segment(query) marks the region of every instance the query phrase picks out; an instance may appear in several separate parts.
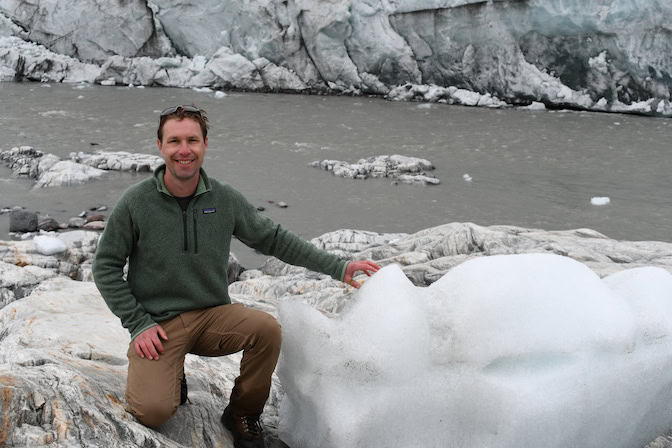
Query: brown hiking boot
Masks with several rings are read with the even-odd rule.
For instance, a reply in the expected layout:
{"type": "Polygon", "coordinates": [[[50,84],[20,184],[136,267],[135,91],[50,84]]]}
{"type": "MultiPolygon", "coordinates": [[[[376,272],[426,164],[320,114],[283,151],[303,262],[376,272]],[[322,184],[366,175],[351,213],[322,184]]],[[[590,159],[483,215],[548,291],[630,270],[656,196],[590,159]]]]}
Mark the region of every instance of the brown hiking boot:
{"type": "Polygon", "coordinates": [[[221,418],[222,424],[232,433],[234,440],[234,448],[265,448],[262,428],[258,416],[237,416],[233,414],[230,405],[227,405],[221,418]]]}

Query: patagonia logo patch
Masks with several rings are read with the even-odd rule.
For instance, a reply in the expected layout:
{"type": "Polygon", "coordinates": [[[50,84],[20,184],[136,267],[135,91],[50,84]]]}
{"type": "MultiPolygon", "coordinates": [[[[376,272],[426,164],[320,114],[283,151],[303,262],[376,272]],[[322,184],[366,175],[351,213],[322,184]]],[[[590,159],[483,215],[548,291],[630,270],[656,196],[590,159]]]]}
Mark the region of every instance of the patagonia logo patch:
{"type": "Polygon", "coordinates": [[[216,208],[206,208],[202,210],[203,212],[203,214],[209,214],[214,213],[216,212],[216,208]]]}

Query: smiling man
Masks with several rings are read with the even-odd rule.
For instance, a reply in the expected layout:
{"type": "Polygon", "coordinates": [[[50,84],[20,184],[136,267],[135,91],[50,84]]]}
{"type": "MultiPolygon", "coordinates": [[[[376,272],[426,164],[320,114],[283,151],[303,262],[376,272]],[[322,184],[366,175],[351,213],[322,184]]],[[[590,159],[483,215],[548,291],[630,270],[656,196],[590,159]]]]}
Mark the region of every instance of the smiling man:
{"type": "Polygon", "coordinates": [[[131,410],[141,423],[156,428],[172,417],[179,405],[187,401],[184,359],[187,353],[205,356],[221,356],[243,351],[240,372],[222,417],[222,423],[233,433],[235,448],[264,447],[264,442],[259,418],[270,392],[271,378],[280,353],[281,331],[278,322],[269,314],[231,302],[228,294],[227,269],[231,238],[235,236],[250,247],[289,263],[327,274],[352,286],[359,287],[353,279],[354,272],[363,271],[369,275],[380,267],[371,261],[346,261],[319,249],[261,215],[235,188],[208,177],[202,167],[208,144],[208,121],[206,112],[194,106],[176,106],[164,110],[160,115],[157,144],[166,164],[156,168],[153,177],[131,187],[123,194],[111,215],[100,241],[93,267],[95,282],[107,304],[129,331],[132,339],[127,354],[129,361],[126,397],[131,410]],[[127,258],[129,265],[127,280],[122,277],[127,258]]]}

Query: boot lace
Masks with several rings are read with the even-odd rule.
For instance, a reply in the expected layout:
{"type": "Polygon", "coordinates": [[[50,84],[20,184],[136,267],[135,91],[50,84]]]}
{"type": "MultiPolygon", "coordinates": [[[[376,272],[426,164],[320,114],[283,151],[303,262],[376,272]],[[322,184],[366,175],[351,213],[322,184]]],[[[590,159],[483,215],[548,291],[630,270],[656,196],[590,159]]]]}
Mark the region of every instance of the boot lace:
{"type": "Polygon", "coordinates": [[[245,432],[253,436],[258,437],[262,436],[263,430],[258,418],[254,417],[246,416],[248,417],[241,417],[242,423],[243,428],[245,432]]]}

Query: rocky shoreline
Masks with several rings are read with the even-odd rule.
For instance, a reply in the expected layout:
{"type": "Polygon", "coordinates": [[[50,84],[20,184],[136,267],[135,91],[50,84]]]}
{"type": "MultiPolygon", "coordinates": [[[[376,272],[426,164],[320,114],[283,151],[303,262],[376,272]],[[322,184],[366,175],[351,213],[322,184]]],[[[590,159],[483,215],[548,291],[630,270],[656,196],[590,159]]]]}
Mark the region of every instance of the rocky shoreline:
{"type": "MultiPolygon", "coordinates": [[[[186,367],[192,404],[181,406],[174,418],[157,432],[143,427],[126,411],[124,395],[128,334],[106,307],[91,279],[90,265],[99,237],[99,232],[77,230],[49,235],[63,241],[68,249],[49,256],[38,253],[34,240],[0,242],[0,396],[0,445],[17,446],[35,446],[49,443],[55,446],[95,446],[103,442],[110,447],[147,446],[232,446],[230,434],[221,427],[219,419],[237,372],[239,355],[215,359],[187,356],[186,367]]],[[[473,258],[502,254],[553,253],[581,261],[602,277],[632,267],[656,266],[672,272],[672,243],[615,241],[593,230],[547,231],[507,226],[483,227],[468,223],[451,223],[412,234],[381,234],[363,231],[343,230],[322,235],[311,242],[347,259],[374,259],[381,265],[397,264],[416,286],[429,286],[453,267],[473,258]]],[[[232,258],[229,271],[230,292],[234,300],[277,315],[277,304],[291,299],[307,303],[328,316],[337,316],[349,303],[356,290],[326,276],[270,259],[258,269],[245,270],[232,258]]],[[[286,446],[278,439],[279,404],[284,392],[275,375],[272,394],[263,416],[270,447],[286,446]]],[[[660,436],[648,448],[671,448],[672,438],[660,436]]]]}

